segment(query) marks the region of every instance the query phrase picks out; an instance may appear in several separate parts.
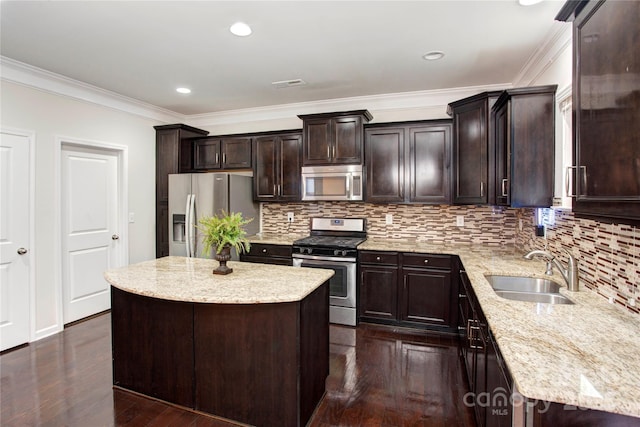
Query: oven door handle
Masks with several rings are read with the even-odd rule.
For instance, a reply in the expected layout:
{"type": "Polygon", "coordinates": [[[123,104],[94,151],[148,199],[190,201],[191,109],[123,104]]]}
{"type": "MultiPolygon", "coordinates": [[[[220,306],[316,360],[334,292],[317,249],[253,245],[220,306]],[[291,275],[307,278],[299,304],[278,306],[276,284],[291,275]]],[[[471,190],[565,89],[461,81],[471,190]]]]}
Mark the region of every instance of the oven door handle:
{"type": "Polygon", "coordinates": [[[319,261],[340,262],[341,263],[352,263],[356,262],[356,258],[352,257],[339,257],[321,256],[311,255],[295,254],[291,256],[294,259],[312,260],[319,261]]]}

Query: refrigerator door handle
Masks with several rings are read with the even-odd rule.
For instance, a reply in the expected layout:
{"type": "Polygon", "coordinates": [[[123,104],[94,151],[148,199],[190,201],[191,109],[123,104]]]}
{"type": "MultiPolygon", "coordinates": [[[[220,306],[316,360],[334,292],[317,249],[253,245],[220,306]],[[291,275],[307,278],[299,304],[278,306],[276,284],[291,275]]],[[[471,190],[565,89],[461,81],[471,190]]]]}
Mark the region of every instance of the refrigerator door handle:
{"type": "Polygon", "coordinates": [[[187,199],[185,209],[185,238],[186,256],[190,258],[190,237],[191,233],[190,220],[190,210],[191,198],[191,194],[187,194],[187,199]]]}
{"type": "Polygon", "coordinates": [[[191,240],[190,242],[191,246],[190,251],[191,257],[197,257],[196,250],[197,231],[196,228],[196,216],[195,209],[196,195],[191,193],[190,221],[191,229],[191,240]]]}

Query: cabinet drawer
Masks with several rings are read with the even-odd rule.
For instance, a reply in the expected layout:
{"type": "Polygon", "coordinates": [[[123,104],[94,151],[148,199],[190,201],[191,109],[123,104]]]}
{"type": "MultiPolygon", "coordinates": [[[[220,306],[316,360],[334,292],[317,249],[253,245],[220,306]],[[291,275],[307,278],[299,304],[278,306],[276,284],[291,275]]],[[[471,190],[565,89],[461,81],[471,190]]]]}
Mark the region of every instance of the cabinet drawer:
{"type": "Polygon", "coordinates": [[[292,246],[285,245],[281,245],[263,244],[256,243],[251,245],[248,255],[255,256],[261,256],[286,257],[290,258],[292,255],[292,246]]]}
{"type": "Polygon", "coordinates": [[[365,263],[381,265],[398,265],[398,252],[367,251],[361,251],[359,254],[359,259],[361,263],[365,263]]]}
{"type": "Polygon", "coordinates": [[[426,254],[404,253],[403,256],[403,267],[419,267],[428,268],[447,269],[451,269],[452,257],[449,255],[430,255],[426,254]]]}

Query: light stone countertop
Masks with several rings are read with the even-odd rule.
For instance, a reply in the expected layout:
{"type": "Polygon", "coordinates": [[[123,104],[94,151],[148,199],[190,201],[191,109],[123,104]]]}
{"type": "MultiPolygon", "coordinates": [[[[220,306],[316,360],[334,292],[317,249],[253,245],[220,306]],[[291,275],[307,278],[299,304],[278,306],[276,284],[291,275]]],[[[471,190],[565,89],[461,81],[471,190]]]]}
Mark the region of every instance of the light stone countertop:
{"type": "Polygon", "coordinates": [[[640,417],[640,318],[608,303],[605,299],[582,286],[579,292],[568,292],[563,280],[554,268],[554,276],[544,276],[545,262],[538,260],[525,260],[522,253],[510,247],[486,247],[419,243],[409,240],[387,240],[369,239],[357,249],[370,250],[450,254],[459,256],[502,354],[519,392],[528,398],[549,401],[632,416],[640,417]],[[575,305],[554,305],[508,300],[497,296],[484,276],[490,274],[530,276],[549,278],[562,285],[560,293],[571,299],[575,305]]]}
{"type": "Polygon", "coordinates": [[[297,240],[309,236],[307,235],[287,234],[265,233],[260,233],[246,237],[250,243],[283,245],[293,245],[293,242],[297,240]]]}
{"type": "Polygon", "coordinates": [[[227,275],[214,275],[211,271],[218,266],[218,262],[211,259],[191,258],[170,256],[106,271],[103,275],[111,285],[125,291],[145,296],[177,301],[227,304],[252,304],[293,302],[302,300],[335,274],[333,270],[325,269],[304,268],[232,261],[226,264],[235,271],[227,275]]]}

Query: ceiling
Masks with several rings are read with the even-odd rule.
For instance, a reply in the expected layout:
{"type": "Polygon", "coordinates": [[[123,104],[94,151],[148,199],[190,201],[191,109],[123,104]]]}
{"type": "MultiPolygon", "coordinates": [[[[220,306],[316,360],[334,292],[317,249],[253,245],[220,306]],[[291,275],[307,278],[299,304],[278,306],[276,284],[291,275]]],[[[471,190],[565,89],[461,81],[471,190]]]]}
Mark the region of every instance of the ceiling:
{"type": "Polygon", "coordinates": [[[3,56],[181,114],[189,115],[293,103],[373,95],[512,83],[530,58],[558,24],[553,20],[563,1],[547,1],[528,7],[520,6],[516,0],[490,1],[255,1],[4,1],[0,2],[0,52],[3,56]],[[228,28],[236,21],[247,22],[254,33],[243,38],[232,35],[228,28]],[[276,89],[271,82],[302,78],[307,85],[276,89]],[[422,56],[433,49],[443,51],[446,57],[437,61],[425,61],[422,56]],[[174,90],[182,85],[191,88],[193,92],[184,96],[174,90]]]}

